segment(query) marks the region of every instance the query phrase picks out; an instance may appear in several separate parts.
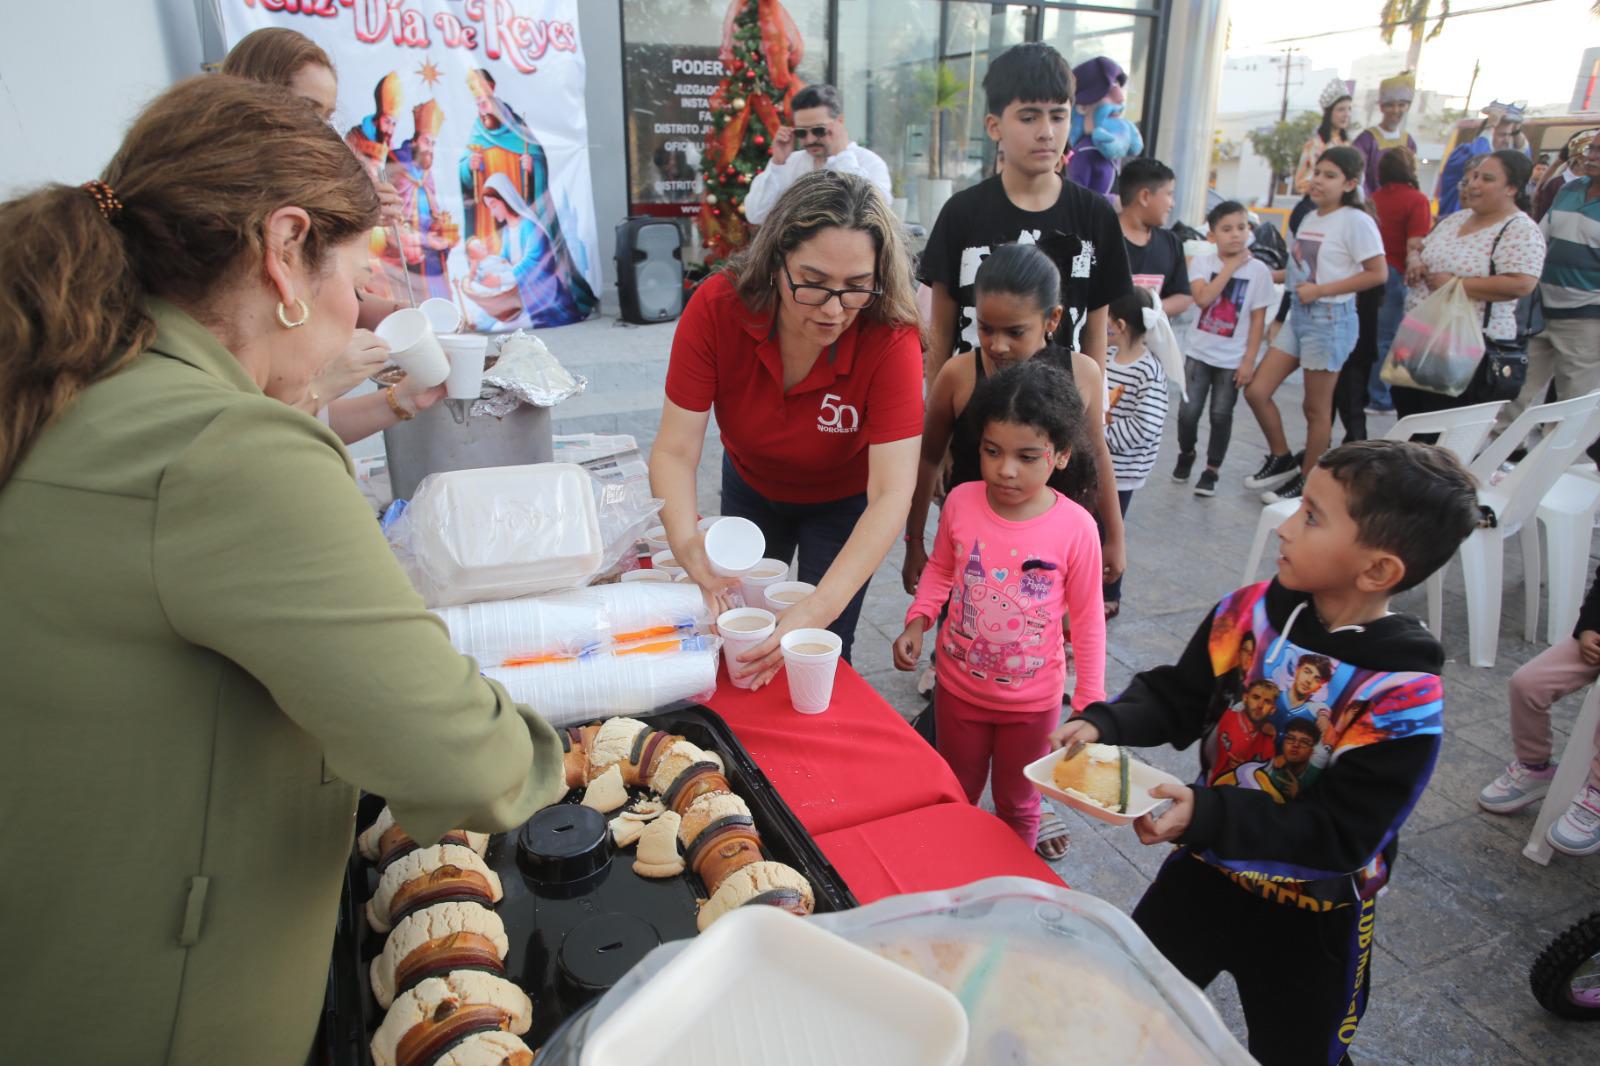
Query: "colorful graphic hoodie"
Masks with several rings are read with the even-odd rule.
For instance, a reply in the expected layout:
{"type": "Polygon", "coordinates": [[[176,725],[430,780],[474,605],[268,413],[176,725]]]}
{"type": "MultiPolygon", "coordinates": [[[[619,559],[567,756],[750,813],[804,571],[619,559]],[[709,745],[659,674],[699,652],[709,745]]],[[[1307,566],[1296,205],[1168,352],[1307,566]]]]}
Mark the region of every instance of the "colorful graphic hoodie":
{"type": "Polygon", "coordinates": [[[1198,629],[1177,663],[1138,674],[1117,700],[1088,707],[1081,716],[1099,729],[1103,743],[1138,746],[1201,744],[1201,771],[1195,783],[1195,813],[1178,846],[1229,874],[1241,887],[1271,900],[1323,911],[1370,898],[1384,885],[1397,847],[1397,832],[1422,794],[1436,762],[1443,730],[1442,648],[1419,621],[1395,614],[1364,625],[1324,629],[1308,597],[1271,582],[1242,588],[1221,601],[1198,629]]]}

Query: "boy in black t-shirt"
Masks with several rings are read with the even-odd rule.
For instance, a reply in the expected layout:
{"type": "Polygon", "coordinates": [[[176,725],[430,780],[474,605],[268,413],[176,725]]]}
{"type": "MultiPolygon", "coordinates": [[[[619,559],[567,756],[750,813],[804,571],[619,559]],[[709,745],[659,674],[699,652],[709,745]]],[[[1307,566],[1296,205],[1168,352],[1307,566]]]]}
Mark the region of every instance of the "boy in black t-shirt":
{"type": "Polygon", "coordinates": [[[1121,203],[1119,219],[1134,285],[1153,290],[1169,319],[1178,316],[1194,305],[1182,243],[1172,231],[1164,228],[1174,200],[1175,174],[1166,164],[1152,158],[1136,157],[1125,162],[1119,180],[1118,193],[1121,203]]]}
{"type": "MultiPolygon", "coordinates": [[[[987,101],[986,131],[1005,158],[1004,171],[954,195],[939,213],[921,261],[921,278],[933,292],[925,371],[929,387],[952,354],[977,347],[973,283],[979,265],[994,248],[1007,243],[1037,244],[1057,264],[1061,280],[1062,322],[1053,339],[1057,345],[1092,356],[1103,374],[1106,361],[1107,305],[1133,289],[1117,215],[1103,198],[1061,177],[1056,169],[1068,145],[1074,87],[1072,71],[1058,51],[1041,42],[1014,46],[991,61],[983,83],[987,101]]],[[[1104,533],[1104,580],[1120,578],[1127,563],[1121,514],[1114,503],[1096,508],[1104,533]]],[[[1097,477],[1115,486],[1107,454],[1097,477]]]]}
{"type": "Polygon", "coordinates": [[[1055,49],[1041,42],[1014,46],[993,60],[983,81],[987,102],[986,130],[1006,159],[1004,171],[958,193],[947,202],[934,225],[921,264],[921,279],[932,288],[933,304],[926,371],[930,384],[953,353],[976,347],[973,282],[978,266],[993,248],[1005,243],[1037,243],[1056,263],[1061,274],[1064,317],[1054,341],[1060,346],[1089,354],[1103,370],[1106,358],[1106,305],[1132,289],[1126,255],[1116,215],[1104,199],[1061,177],[1055,169],[1068,146],[1074,82],[1070,67],[1055,49]]]}

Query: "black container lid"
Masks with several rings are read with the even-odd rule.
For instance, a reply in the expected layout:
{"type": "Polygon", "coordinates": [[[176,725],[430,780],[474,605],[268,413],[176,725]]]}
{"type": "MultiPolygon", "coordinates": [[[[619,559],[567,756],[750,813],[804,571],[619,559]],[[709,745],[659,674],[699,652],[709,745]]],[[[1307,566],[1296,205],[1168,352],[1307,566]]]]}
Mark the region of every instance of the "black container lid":
{"type": "Polygon", "coordinates": [[[558,967],[563,992],[574,1004],[584,1002],[605,992],[624,976],[641,959],[662,942],[659,933],[652,924],[637,916],[609,912],[587,920],[571,929],[564,938],[558,953],[558,967]]]}
{"type": "Polygon", "coordinates": [[[535,881],[545,884],[564,884],[584,879],[603,869],[611,858],[611,840],[606,817],[594,809],[577,804],[565,803],[545,808],[534,815],[519,831],[517,839],[517,860],[520,867],[535,881]]]}

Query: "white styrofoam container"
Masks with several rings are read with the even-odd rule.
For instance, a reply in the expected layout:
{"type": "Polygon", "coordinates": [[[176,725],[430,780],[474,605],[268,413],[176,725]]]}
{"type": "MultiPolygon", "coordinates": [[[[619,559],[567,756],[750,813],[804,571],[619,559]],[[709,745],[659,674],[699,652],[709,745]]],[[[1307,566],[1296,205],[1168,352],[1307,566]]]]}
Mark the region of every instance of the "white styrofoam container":
{"type": "Polygon", "coordinates": [[[590,475],[577,464],[543,463],[530,465],[454,471],[436,474],[414,496],[408,514],[413,526],[413,552],[436,590],[429,603],[433,607],[489,600],[507,599],[582,585],[602,563],[604,550],[590,475]]]}
{"type": "Polygon", "coordinates": [[[584,1043],[580,1066],[822,1066],[869,1063],[873,1066],[956,1066],[965,1059],[968,1030],[967,1015],[954,995],[935,983],[812,923],[771,906],[746,906],[727,914],[692,942],[620,1006],[584,1043]]]}
{"type": "Polygon", "coordinates": [[[1121,825],[1130,824],[1168,801],[1148,795],[1148,790],[1159,784],[1184,784],[1177,777],[1133,758],[1129,759],[1129,791],[1128,812],[1119,813],[1073,795],[1056,787],[1054,779],[1054,767],[1065,757],[1066,749],[1061,747],[1024,768],[1025,775],[1040,793],[1089,817],[1112,824],[1121,825]]]}

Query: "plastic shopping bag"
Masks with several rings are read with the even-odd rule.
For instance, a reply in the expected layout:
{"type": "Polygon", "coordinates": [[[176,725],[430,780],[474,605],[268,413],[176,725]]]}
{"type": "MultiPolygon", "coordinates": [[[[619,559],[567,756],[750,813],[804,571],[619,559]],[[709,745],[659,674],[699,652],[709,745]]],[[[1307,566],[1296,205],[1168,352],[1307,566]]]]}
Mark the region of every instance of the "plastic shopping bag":
{"type": "Polygon", "coordinates": [[[1382,380],[1393,386],[1411,387],[1455,397],[1464,392],[1470,384],[1484,354],[1485,346],[1478,316],[1459,279],[1454,279],[1426,299],[1402,319],[1380,373],[1382,380]]]}

